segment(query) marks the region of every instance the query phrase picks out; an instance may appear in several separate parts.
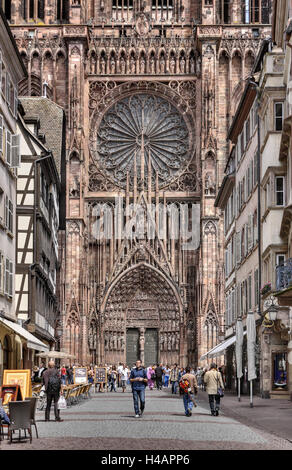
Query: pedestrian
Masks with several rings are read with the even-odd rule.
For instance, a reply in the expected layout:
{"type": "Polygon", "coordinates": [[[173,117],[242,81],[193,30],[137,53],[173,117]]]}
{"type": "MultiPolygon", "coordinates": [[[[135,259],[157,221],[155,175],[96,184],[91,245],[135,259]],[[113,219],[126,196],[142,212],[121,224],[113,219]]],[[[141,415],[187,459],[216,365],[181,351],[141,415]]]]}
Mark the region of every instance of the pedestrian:
{"type": "Polygon", "coordinates": [[[62,385],[66,385],[66,381],[67,375],[65,365],[63,365],[61,369],[61,379],[62,385]]]}
{"type": "Polygon", "coordinates": [[[217,371],[217,365],[213,362],[210,367],[210,370],[205,373],[204,378],[204,382],[206,385],[206,391],[209,397],[209,401],[211,413],[214,416],[218,416],[220,407],[220,400],[219,387],[224,391],[224,386],[222,378],[221,373],[217,371]]]}
{"type": "Polygon", "coordinates": [[[153,390],[154,386],[155,368],[155,366],[149,366],[147,372],[148,385],[150,390],[153,390]]]}
{"type": "Polygon", "coordinates": [[[164,387],[168,388],[170,373],[170,369],[168,365],[167,364],[164,370],[164,387]]]}
{"type": "Polygon", "coordinates": [[[135,415],[136,418],[142,417],[144,411],[145,405],[145,390],[147,383],[147,377],[146,370],[142,368],[142,364],[140,360],[136,360],[136,367],[131,370],[130,381],[132,385],[132,389],[134,405],[135,415]],[[139,409],[139,400],[140,402],[140,412],[139,409]]]}
{"type": "Polygon", "coordinates": [[[41,382],[41,377],[40,379],[38,375],[39,373],[39,368],[38,366],[34,366],[33,369],[33,373],[31,379],[33,383],[36,383],[41,382]]]}
{"type": "Polygon", "coordinates": [[[123,392],[123,394],[126,390],[127,381],[129,376],[129,371],[128,367],[124,364],[122,364],[121,375],[121,384],[123,392]]]}
{"type": "Polygon", "coordinates": [[[195,375],[191,373],[191,369],[189,366],[185,368],[186,372],[181,378],[180,382],[181,388],[183,392],[183,399],[185,411],[185,415],[189,418],[192,414],[192,410],[194,404],[196,406],[194,399],[194,395],[198,393],[197,392],[198,387],[196,377],[195,375]]]}
{"type": "MultiPolygon", "coordinates": [[[[179,383],[182,377],[185,373],[185,369],[184,368],[180,368],[179,371],[178,377],[178,381],[179,383]]],[[[183,395],[183,392],[180,386],[179,390],[179,394],[182,395],[183,395]]]]}
{"type": "Polygon", "coordinates": [[[157,366],[155,370],[156,382],[156,386],[158,390],[162,390],[162,377],[163,373],[162,364],[157,364],[157,366]]]}
{"type": "Polygon", "coordinates": [[[205,387],[204,376],[207,370],[205,369],[207,368],[203,368],[201,371],[200,375],[201,377],[201,389],[204,390],[205,390],[205,387]]]}
{"type": "Polygon", "coordinates": [[[55,367],[55,363],[51,360],[48,365],[49,367],[43,374],[42,380],[45,387],[45,391],[47,395],[47,404],[45,412],[45,421],[50,421],[50,410],[52,402],[54,400],[54,405],[55,421],[64,421],[60,417],[60,411],[58,408],[58,401],[61,393],[62,395],[61,384],[61,380],[58,371],[55,367]]]}
{"type": "Polygon", "coordinates": [[[122,380],[121,375],[122,377],[122,371],[124,367],[124,365],[120,362],[119,361],[119,365],[117,369],[117,381],[118,387],[121,387],[122,385],[122,380]]]}
{"type": "Polygon", "coordinates": [[[110,385],[111,387],[110,392],[114,391],[115,392],[116,392],[116,388],[117,376],[117,374],[118,376],[115,365],[114,367],[113,365],[110,374],[110,385]]]}
{"type": "Polygon", "coordinates": [[[176,394],[177,392],[178,379],[179,375],[179,370],[177,364],[176,365],[175,363],[170,372],[170,380],[171,384],[172,394],[176,394]]]}

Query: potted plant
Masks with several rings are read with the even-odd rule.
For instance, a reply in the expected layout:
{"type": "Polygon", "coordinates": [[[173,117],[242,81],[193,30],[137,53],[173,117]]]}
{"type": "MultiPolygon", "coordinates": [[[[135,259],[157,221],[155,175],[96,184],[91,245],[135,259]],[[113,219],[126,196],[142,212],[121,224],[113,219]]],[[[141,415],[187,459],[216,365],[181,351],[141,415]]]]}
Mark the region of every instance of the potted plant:
{"type": "Polygon", "coordinates": [[[271,291],[271,282],[267,283],[261,288],[261,295],[265,295],[266,293],[271,291]]]}

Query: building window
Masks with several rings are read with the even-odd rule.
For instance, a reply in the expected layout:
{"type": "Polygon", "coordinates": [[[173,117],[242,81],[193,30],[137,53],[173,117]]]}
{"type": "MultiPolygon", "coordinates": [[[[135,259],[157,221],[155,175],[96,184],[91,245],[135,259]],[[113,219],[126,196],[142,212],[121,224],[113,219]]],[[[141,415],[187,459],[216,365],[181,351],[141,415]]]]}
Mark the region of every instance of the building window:
{"type": "Polygon", "coordinates": [[[57,20],[61,22],[68,21],[69,21],[69,0],[57,0],[57,20]]]}
{"type": "Polygon", "coordinates": [[[274,127],[276,131],[282,131],[283,125],[283,103],[281,102],[276,102],[274,106],[274,127]]]}
{"type": "Polygon", "coordinates": [[[7,20],[11,20],[11,0],[1,0],[0,5],[3,10],[7,20]]]}
{"type": "Polygon", "coordinates": [[[172,9],[173,7],[173,0],[152,0],[152,9],[172,9]]]}
{"type": "Polygon", "coordinates": [[[269,18],[271,9],[271,0],[242,0],[242,22],[245,24],[255,23],[266,24],[270,22],[269,18]]]}
{"type": "Polygon", "coordinates": [[[5,196],[5,225],[7,229],[10,233],[13,233],[13,204],[11,200],[10,200],[8,196],[5,196]]]}
{"type": "Polygon", "coordinates": [[[277,176],[276,179],[276,205],[279,206],[283,206],[284,204],[284,177],[282,176],[277,176]]]}
{"type": "Polygon", "coordinates": [[[284,265],[285,261],[285,254],[280,253],[282,254],[277,253],[276,256],[276,266],[280,266],[284,265]]]}

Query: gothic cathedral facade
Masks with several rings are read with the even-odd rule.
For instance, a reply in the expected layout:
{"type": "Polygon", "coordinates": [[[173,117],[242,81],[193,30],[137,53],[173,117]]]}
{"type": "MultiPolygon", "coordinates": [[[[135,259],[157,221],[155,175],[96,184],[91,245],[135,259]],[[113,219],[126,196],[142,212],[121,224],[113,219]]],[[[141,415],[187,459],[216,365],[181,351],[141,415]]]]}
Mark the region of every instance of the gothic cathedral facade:
{"type": "Polygon", "coordinates": [[[74,363],[113,364],[126,361],[130,366],[139,356],[146,365],[159,362],[197,365],[202,354],[217,344],[224,325],[224,258],[222,213],[213,205],[229,152],[226,135],[247,78],[250,74],[263,38],[270,34],[271,2],[267,0],[17,0],[4,3],[5,12],[29,75],[20,85],[19,96],[37,96],[45,94],[64,108],[66,115],[66,162],[63,176],[66,183],[66,229],[60,233],[59,245],[61,260],[59,295],[60,301],[61,349],[76,357],[74,363]],[[187,244],[191,232],[197,234],[192,242],[187,244]]]}

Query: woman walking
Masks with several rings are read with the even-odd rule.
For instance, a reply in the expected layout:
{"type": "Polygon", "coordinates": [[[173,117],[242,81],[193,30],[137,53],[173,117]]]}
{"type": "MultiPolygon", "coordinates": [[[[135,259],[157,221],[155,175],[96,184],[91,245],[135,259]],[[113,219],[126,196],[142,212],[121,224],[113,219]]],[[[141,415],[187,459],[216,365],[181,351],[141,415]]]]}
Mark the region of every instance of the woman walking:
{"type": "Polygon", "coordinates": [[[204,382],[206,385],[206,391],[209,397],[209,402],[212,416],[218,416],[220,407],[220,398],[219,389],[224,390],[224,386],[221,374],[217,369],[217,365],[214,363],[212,363],[209,371],[204,374],[204,382]]]}
{"type": "Polygon", "coordinates": [[[151,390],[153,390],[154,386],[155,367],[156,366],[149,366],[147,372],[147,376],[149,388],[151,390]]]}

